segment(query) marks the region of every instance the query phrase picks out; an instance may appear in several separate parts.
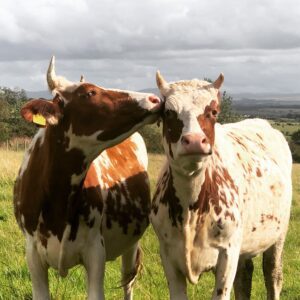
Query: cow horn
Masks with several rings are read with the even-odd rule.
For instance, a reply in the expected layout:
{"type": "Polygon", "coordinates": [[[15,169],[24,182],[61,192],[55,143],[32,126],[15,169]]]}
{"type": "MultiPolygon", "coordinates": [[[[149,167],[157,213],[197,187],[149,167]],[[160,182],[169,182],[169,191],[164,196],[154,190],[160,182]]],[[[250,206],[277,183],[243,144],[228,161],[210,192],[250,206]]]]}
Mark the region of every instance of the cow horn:
{"type": "Polygon", "coordinates": [[[57,76],[55,72],[55,56],[52,56],[51,60],[50,61],[47,73],[47,81],[49,89],[52,93],[55,90],[64,90],[69,87],[74,85],[74,83],[69,81],[65,78],[60,76],[57,76]]]}
{"type": "Polygon", "coordinates": [[[156,79],[157,85],[160,91],[163,96],[166,96],[168,92],[170,89],[170,87],[166,80],[164,79],[160,73],[160,71],[157,71],[156,74],[156,79]]]}
{"type": "Polygon", "coordinates": [[[80,80],[81,83],[84,83],[85,81],[85,79],[83,75],[81,75],[80,80]]]}
{"type": "Polygon", "coordinates": [[[213,83],[213,87],[217,89],[219,89],[222,85],[224,81],[224,74],[222,73],[221,72],[219,76],[213,83]]]}
{"type": "Polygon", "coordinates": [[[51,60],[50,61],[47,73],[47,81],[49,89],[52,91],[57,87],[57,77],[55,73],[55,56],[52,56],[51,60]]]}

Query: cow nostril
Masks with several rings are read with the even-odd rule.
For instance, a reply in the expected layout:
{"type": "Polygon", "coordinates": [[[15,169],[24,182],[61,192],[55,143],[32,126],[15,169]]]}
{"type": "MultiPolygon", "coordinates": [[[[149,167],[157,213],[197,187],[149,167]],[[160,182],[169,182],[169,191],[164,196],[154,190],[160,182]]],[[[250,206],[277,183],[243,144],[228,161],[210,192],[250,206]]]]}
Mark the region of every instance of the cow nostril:
{"type": "Polygon", "coordinates": [[[160,103],[160,99],[156,96],[149,96],[148,100],[149,100],[151,103],[156,104],[160,103]]]}
{"type": "Polygon", "coordinates": [[[207,143],[207,139],[205,138],[203,138],[201,142],[201,144],[206,144],[207,143]]]}

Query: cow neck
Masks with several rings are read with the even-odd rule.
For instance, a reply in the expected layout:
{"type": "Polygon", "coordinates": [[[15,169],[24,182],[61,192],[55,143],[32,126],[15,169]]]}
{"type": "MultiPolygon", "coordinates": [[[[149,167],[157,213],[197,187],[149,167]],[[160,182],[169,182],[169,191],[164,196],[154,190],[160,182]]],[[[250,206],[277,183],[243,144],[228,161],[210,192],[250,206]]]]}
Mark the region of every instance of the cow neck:
{"type": "Polygon", "coordinates": [[[194,247],[195,233],[194,227],[204,223],[205,216],[209,211],[209,203],[210,199],[207,193],[210,188],[207,188],[206,184],[207,178],[207,174],[210,173],[213,165],[214,158],[212,154],[211,156],[206,157],[200,165],[198,170],[188,174],[182,172],[171,164],[169,166],[169,173],[170,171],[168,187],[170,185],[170,181],[174,189],[174,196],[170,199],[169,206],[169,215],[172,221],[172,226],[176,226],[182,235],[184,245],[183,254],[185,266],[185,272],[188,279],[191,283],[196,284],[198,280],[199,275],[198,271],[193,269],[192,253],[191,249],[194,247]],[[176,220],[174,217],[174,209],[176,212],[176,220]]]}
{"type": "Polygon", "coordinates": [[[170,171],[172,175],[173,185],[176,191],[176,196],[180,199],[180,203],[183,208],[184,209],[188,210],[198,202],[199,195],[201,191],[201,187],[205,179],[207,173],[211,165],[212,157],[208,156],[200,163],[198,169],[192,172],[188,173],[184,172],[179,168],[171,163],[169,164],[170,168],[170,171]]]}
{"type": "MultiPolygon", "coordinates": [[[[84,174],[87,170],[86,158],[84,154],[81,150],[75,148],[68,150],[69,139],[65,137],[64,132],[60,125],[55,126],[48,127],[45,133],[45,139],[43,144],[41,150],[45,155],[45,161],[42,165],[48,173],[45,177],[49,184],[55,185],[57,191],[59,186],[63,190],[65,190],[64,186],[66,187],[72,185],[73,178],[76,176],[80,177],[81,175],[84,179],[84,174]]],[[[81,180],[77,180],[78,185],[81,180]]],[[[47,182],[44,183],[47,185],[47,182]]]]}

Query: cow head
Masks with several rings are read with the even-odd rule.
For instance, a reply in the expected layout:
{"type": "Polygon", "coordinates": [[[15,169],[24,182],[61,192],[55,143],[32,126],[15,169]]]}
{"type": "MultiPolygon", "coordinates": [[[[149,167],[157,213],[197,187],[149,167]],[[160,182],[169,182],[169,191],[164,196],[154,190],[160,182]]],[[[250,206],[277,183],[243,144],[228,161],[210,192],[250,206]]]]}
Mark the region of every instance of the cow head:
{"type": "Polygon", "coordinates": [[[30,122],[34,121],[34,116],[38,115],[40,118],[44,119],[46,127],[58,127],[63,129],[66,139],[69,139],[69,144],[86,151],[89,148],[96,148],[98,152],[122,141],[142,126],[156,121],[161,107],[161,102],[160,98],[152,94],[131,92],[119,90],[107,89],[86,82],[82,79],[80,82],[76,83],[71,82],[62,77],[55,76],[54,57],[52,57],[47,74],[47,80],[49,88],[54,96],[53,101],[48,101],[44,99],[35,99],[30,101],[22,108],[21,113],[24,118],[30,122]]]}
{"type": "Polygon", "coordinates": [[[171,164],[184,169],[194,169],[199,167],[199,163],[211,154],[214,146],[215,133],[214,129],[218,113],[220,112],[220,96],[219,89],[223,83],[224,77],[222,73],[215,82],[211,83],[195,79],[188,81],[181,81],[170,83],[166,82],[158,70],[156,77],[158,87],[165,101],[163,115],[163,143],[165,151],[171,164]]]}

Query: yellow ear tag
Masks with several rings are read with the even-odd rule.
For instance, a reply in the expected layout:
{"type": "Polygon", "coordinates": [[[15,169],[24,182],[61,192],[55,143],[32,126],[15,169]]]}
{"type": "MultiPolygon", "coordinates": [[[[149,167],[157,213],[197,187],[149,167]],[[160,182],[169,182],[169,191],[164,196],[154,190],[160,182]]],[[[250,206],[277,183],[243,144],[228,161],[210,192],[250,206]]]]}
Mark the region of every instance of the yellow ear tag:
{"type": "Polygon", "coordinates": [[[33,116],[33,123],[44,126],[46,125],[46,119],[40,114],[36,114],[34,115],[33,116]]]}

